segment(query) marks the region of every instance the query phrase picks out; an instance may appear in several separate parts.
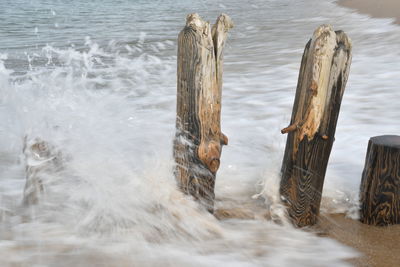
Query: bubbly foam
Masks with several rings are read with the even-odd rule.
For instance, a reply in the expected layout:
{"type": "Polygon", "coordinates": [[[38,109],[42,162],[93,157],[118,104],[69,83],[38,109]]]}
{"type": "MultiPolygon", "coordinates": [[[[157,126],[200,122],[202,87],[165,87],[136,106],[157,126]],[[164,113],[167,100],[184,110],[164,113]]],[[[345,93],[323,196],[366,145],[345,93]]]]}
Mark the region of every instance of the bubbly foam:
{"type": "MultiPolygon", "coordinates": [[[[240,0],[217,5],[200,0],[194,7],[178,0],[183,9],[177,12],[171,3],[134,5],[122,1],[120,7],[113,6],[112,1],[105,1],[95,9],[88,2],[80,10],[94,13],[89,18],[84,13],[68,11],[77,8],[29,2],[40,11],[38,20],[50,22],[32,26],[26,41],[18,37],[0,41],[0,165],[0,255],[5,264],[33,263],[42,265],[81,266],[99,263],[122,266],[140,265],[193,266],[260,266],[347,266],[344,260],[358,254],[332,240],[292,228],[284,219],[284,210],[279,201],[279,174],[285,139],[278,131],[289,123],[302,50],[315,28],[321,23],[333,23],[336,29],[343,29],[352,38],[354,46],[353,64],[343,102],[323,195],[322,212],[339,212],[357,218],[358,190],[368,137],[383,134],[399,134],[398,118],[399,80],[398,58],[400,29],[386,20],[370,19],[336,6],[330,1],[314,1],[312,10],[308,1],[259,1],[244,8],[240,0]],[[186,13],[191,13],[193,7],[206,19],[214,20],[221,11],[229,14],[237,26],[230,34],[225,51],[225,66],[222,111],[222,130],[229,138],[229,146],[224,147],[216,183],[217,207],[257,205],[255,220],[217,220],[188,197],[177,191],[173,175],[172,142],[175,130],[176,36],[183,25],[186,13]],[[22,206],[26,174],[26,159],[23,153],[24,137],[28,140],[39,138],[61,153],[61,167],[39,172],[44,190],[37,205],[22,206]],[[115,8],[124,15],[111,17],[115,8]],[[266,220],[263,212],[268,212],[273,220],[266,220]],[[95,29],[95,19],[104,22],[95,29]]],[[[9,16],[10,21],[24,20],[26,13],[9,16]]],[[[47,162],[33,162],[39,167],[47,162]]],[[[12,9],[5,9],[9,14],[13,14],[12,9]]]]}

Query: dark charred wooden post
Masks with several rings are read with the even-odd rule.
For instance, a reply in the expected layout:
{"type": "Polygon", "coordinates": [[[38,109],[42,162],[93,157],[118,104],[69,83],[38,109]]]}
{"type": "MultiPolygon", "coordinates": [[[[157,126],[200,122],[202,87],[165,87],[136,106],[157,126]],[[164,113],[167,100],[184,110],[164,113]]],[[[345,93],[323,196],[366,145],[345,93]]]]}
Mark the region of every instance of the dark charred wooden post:
{"type": "Polygon", "coordinates": [[[360,190],[360,197],[361,207],[360,218],[361,222],[372,225],[384,226],[394,224],[400,224],[400,136],[390,135],[372,137],[369,141],[360,190]]]}
{"type": "Polygon", "coordinates": [[[293,110],[290,125],[280,132],[288,134],[285,152],[281,172],[280,192],[284,202],[288,207],[288,214],[296,226],[301,227],[315,224],[319,213],[321,196],[327,165],[334,139],[335,131],[342,98],[348,77],[351,60],[351,41],[343,31],[333,31],[330,25],[322,25],[316,29],[311,40],[306,45],[301,64],[293,110]]]}
{"type": "Polygon", "coordinates": [[[202,20],[198,14],[189,14],[187,18],[186,25],[180,33],[178,38],[177,101],[177,107],[176,134],[174,142],[174,156],[176,163],[175,175],[179,186],[182,191],[191,195],[199,201],[211,212],[213,211],[214,199],[214,190],[216,174],[220,164],[220,158],[222,146],[227,144],[227,138],[221,131],[220,123],[221,109],[223,50],[228,30],[234,26],[231,20],[226,14],[220,15],[211,30],[209,23],[202,20]]]}

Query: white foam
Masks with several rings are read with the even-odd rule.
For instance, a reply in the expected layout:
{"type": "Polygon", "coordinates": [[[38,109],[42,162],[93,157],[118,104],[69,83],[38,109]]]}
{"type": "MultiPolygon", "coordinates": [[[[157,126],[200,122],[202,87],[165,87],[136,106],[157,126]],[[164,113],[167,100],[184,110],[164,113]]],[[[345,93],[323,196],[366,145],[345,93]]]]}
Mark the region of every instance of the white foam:
{"type": "MultiPolygon", "coordinates": [[[[218,221],[177,190],[172,173],[172,142],[175,122],[176,42],[171,40],[172,25],[166,31],[157,19],[153,24],[146,24],[147,33],[137,21],[137,34],[128,43],[121,36],[97,42],[94,35],[71,45],[59,46],[50,44],[37,51],[26,50],[26,66],[12,63],[18,53],[0,57],[0,238],[0,256],[7,264],[70,265],[82,266],[99,263],[114,265],[218,266],[222,264],[232,266],[347,266],[344,260],[357,255],[354,251],[332,240],[294,229],[289,225],[277,225],[259,218],[254,221],[238,220],[218,221]],[[25,180],[24,159],[22,153],[24,135],[43,138],[63,152],[63,168],[41,176],[46,190],[38,205],[26,209],[21,206],[25,180]]],[[[255,198],[265,200],[264,209],[269,210],[274,218],[282,219],[283,208],[279,201],[279,173],[285,141],[279,130],[289,124],[302,50],[315,28],[322,23],[333,23],[336,29],[344,29],[352,39],[354,46],[353,64],[339,119],[335,142],[326,178],[322,212],[345,212],[353,218],[357,217],[357,195],[367,141],[370,136],[400,132],[398,122],[399,76],[399,48],[400,27],[389,24],[384,20],[370,19],[335,6],[330,2],[316,1],[313,10],[309,10],[305,1],[259,1],[250,13],[242,12],[243,4],[233,1],[223,5],[235,21],[236,27],[230,34],[226,48],[222,116],[222,129],[229,139],[229,145],[223,148],[221,166],[217,176],[216,194],[220,207],[225,199],[248,202],[255,198]],[[265,9],[274,14],[265,16],[265,9]]],[[[184,13],[171,18],[177,31],[183,24],[184,13]]],[[[206,8],[205,17],[212,20],[219,11],[206,8]]],[[[40,26],[40,34],[45,34],[45,27],[40,26]]],[[[63,13],[57,9],[57,17],[63,13]]]]}

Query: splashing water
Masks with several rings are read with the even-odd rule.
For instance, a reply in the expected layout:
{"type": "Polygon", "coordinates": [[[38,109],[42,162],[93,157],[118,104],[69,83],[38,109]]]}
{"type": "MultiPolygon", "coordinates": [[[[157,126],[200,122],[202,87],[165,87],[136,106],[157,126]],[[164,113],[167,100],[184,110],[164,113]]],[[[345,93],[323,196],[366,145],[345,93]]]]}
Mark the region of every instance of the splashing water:
{"type": "Polygon", "coordinates": [[[322,212],[343,212],[356,218],[358,188],[367,140],[371,135],[399,133],[397,101],[387,102],[388,97],[400,99],[399,91],[394,88],[399,82],[399,46],[400,28],[384,19],[370,19],[336,6],[330,1],[257,1],[244,7],[240,1],[201,1],[189,4],[184,2],[140,2],[99,0],[88,3],[46,3],[18,0],[2,10],[7,20],[1,22],[1,34],[7,34],[0,41],[0,254],[2,265],[84,266],[99,264],[118,266],[218,266],[222,264],[232,266],[347,266],[345,259],[357,256],[356,252],[332,240],[292,228],[284,219],[284,210],[279,201],[279,173],[285,138],[279,132],[289,121],[302,51],[315,27],[323,23],[333,23],[336,29],[344,29],[353,40],[354,52],[352,68],[344,99],[323,195],[322,212]],[[195,11],[211,21],[221,12],[227,13],[234,19],[236,27],[229,36],[226,48],[222,114],[222,128],[231,141],[223,151],[216,187],[216,207],[221,208],[242,207],[255,210],[255,220],[218,220],[177,190],[173,175],[172,142],[175,130],[176,38],[187,14],[195,11]],[[37,205],[22,205],[28,165],[39,175],[43,190],[37,205]],[[30,145],[37,137],[47,142],[52,151],[46,160],[40,155],[24,153],[24,137],[30,145]],[[59,159],[54,168],[43,167],[55,158],[59,159]],[[266,212],[271,213],[272,221],[265,220],[266,212]]]}

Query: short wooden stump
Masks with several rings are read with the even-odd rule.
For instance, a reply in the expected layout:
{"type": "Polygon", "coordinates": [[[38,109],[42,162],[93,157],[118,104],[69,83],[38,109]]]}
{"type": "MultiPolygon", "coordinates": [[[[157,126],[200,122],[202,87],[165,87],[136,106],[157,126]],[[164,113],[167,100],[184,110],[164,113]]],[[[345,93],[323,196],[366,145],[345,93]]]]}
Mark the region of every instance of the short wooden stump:
{"type": "Polygon", "coordinates": [[[386,135],[382,136],[372,137],[369,141],[360,189],[360,200],[361,204],[360,217],[361,222],[372,225],[384,226],[394,224],[400,224],[400,136],[392,135],[386,135]]]}

